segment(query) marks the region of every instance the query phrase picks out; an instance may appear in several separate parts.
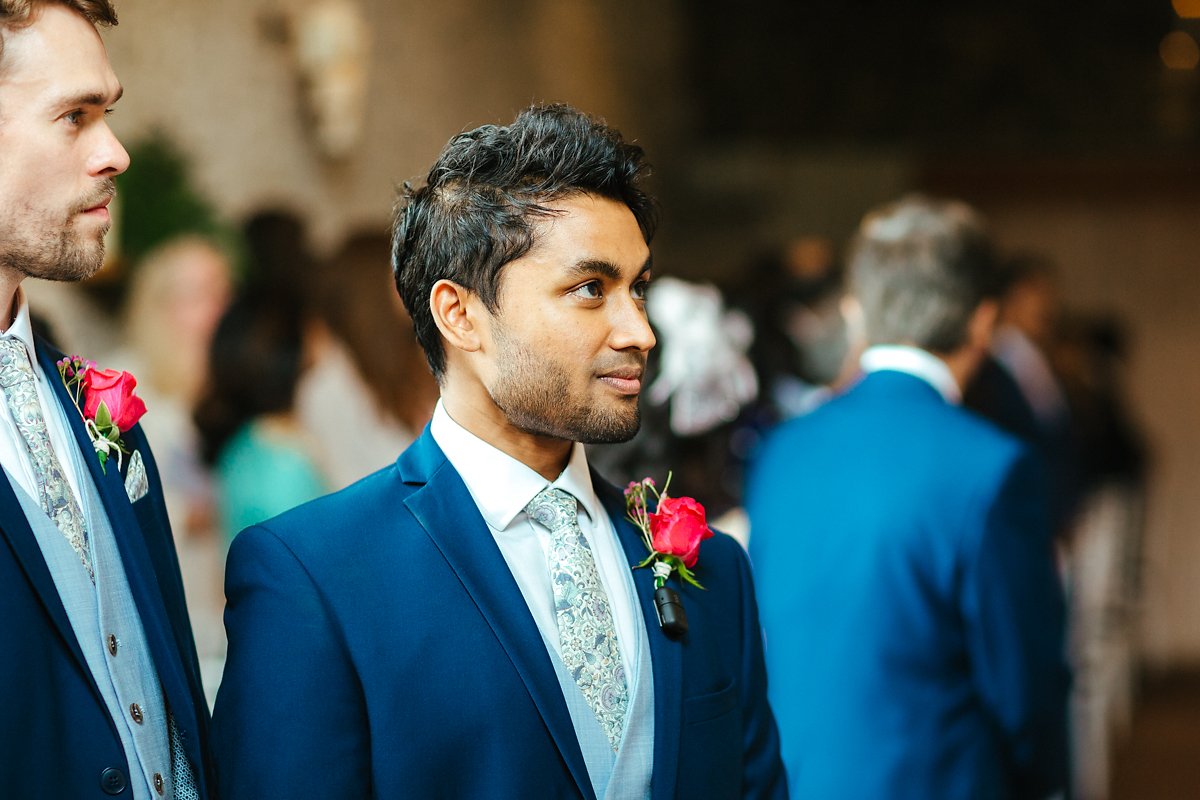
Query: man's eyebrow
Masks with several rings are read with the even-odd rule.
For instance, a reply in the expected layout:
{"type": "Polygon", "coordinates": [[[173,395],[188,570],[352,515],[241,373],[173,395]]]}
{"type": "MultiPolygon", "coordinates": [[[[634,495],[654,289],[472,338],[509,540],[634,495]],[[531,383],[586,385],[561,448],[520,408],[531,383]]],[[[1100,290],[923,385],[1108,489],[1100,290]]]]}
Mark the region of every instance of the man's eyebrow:
{"type": "Polygon", "coordinates": [[[620,269],[609,261],[601,259],[584,259],[572,265],[569,270],[572,277],[585,277],[599,275],[612,280],[618,280],[620,276],[620,269]]]}
{"type": "MultiPolygon", "coordinates": [[[[584,259],[571,266],[569,271],[572,277],[584,277],[598,275],[614,281],[621,279],[621,269],[607,260],[599,259],[584,259]]],[[[652,255],[647,258],[639,271],[639,275],[650,270],[652,266],[652,255]]]]}
{"type": "Polygon", "coordinates": [[[63,96],[54,103],[54,107],[102,106],[108,106],[118,101],[123,96],[124,88],[120,86],[114,96],[110,97],[102,92],[87,92],[80,94],[63,96]]]}

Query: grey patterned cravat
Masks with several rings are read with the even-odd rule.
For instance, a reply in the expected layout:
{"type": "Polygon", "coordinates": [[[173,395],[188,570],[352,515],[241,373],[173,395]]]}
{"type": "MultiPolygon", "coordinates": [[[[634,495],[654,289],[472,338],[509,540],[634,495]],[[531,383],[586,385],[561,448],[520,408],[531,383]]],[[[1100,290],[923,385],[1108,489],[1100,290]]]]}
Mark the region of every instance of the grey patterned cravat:
{"type": "Polygon", "coordinates": [[[550,531],[551,542],[547,557],[553,592],[562,661],[571,673],[608,738],[614,751],[619,750],[628,700],[626,680],[610,604],[601,582],[592,552],[578,524],[576,498],[564,490],[546,487],[525,508],[532,519],[550,531]]]}
{"type": "Polygon", "coordinates": [[[26,445],[38,486],[38,498],[43,508],[79,556],[90,578],[95,581],[84,519],[80,506],[66,478],[62,465],[52,447],[35,384],[31,363],[24,343],[13,337],[2,337],[0,341],[0,385],[3,389],[11,415],[26,445]]]}

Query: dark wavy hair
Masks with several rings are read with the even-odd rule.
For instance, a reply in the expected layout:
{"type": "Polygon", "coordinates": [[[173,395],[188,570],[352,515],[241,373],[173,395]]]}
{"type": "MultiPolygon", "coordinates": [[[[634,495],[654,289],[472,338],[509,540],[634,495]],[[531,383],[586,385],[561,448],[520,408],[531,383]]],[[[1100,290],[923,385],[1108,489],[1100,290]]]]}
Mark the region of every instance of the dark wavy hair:
{"type": "Polygon", "coordinates": [[[431,314],[430,295],[434,283],[446,278],[476,294],[490,311],[497,312],[502,267],[528,253],[535,243],[535,219],[556,213],[545,204],[586,193],[624,203],[631,210],[647,242],[651,241],[657,222],[655,201],[640,185],[650,170],[640,146],[625,142],[619,132],[565,104],[529,107],[509,126],[485,125],[452,138],[418,189],[406,184],[395,209],[392,240],[392,266],[396,287],[413,321],[416,336],[439,383],[447,364],[442,339],[431,314]]]}

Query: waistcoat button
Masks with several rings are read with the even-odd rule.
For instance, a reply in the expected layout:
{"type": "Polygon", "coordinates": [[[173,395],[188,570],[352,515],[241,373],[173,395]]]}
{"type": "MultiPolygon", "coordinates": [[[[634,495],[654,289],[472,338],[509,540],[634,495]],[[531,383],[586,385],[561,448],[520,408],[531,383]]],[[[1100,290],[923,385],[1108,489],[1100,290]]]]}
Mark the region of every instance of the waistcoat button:
{"type": "Polygon", "coordinates": [[[110,767],[103,770],[100,776],[100,785],[103,791],[109,795],[116,795],[121,793],[126,787],[126,779],[122,772],[118,769],[110,767]]]}

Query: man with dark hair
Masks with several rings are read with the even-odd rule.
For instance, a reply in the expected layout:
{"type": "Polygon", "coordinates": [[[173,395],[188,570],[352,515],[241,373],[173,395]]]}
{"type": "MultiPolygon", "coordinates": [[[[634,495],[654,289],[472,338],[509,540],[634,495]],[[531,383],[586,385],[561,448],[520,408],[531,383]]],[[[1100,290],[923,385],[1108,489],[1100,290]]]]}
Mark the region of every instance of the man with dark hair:
{"type": "Polygon", "coordinates": [[[999,302],[998,323],[989,354],[964,392],[964,405],[1035,447],[1048,467],[1053,529],[1060,537],[1068,534],[1079,501],[1081,472],[1075,426],[1062,383],[1049,357],[1060,333],[1057,289],[1051,264],[1039,255],[1023,254],[1007,259],[999,302]]]}
{"type": "Polygon", "coordinates": [[[690,631],[675,640],[658,627],[651,574],[631,570],[647,556],[636,529],[625,519],[622,494],[590,472],[582,443],[626,440],[639,428],[638,400],[647,351],[655,344],[644,310],[654,218],[640,147],[625,143],[617,132],[564,105],[525,110],[509,127],[487,126],[454,137],[429,173],[426,185],[407,192],[397,208],[393,252],[396,281],[442,392],[432,423],[396,463],[345,490],[243,532],[230,548],[227,571],[229,658],[214,717],[223,793],[228,798],[257,797],[264,787],[283,797],[670,798],[782,797],[785,789],[774,723],[767,701],[759,628],[746,557],[732,540],[719,534],[706,542],[694,571],[708,591],[681,588],[690,631]]]}
{"type": "Polygon", "coordinates": [[[985,355],[996,315],[996,271],[992,248],[974,212],[961,204],[911,197],[868,214],[857,235],[848,265],[871,345],[861,357],[865,376],[844,395],[778,429],[765,443],[754,464],[747,496],[775,710],[792,791],[799,798],[1046,798],[1065,788],[1065,714],[1068,680],[1064,659],[1064,607],[1055,567],[1044,482],[1032,450],[958,405],[962,388],[985,355]]]}
{"type": "Polygon", "coordinates": [[[5,798],[208,797],[207,713],[178,564],[155,463],[137,419],[142,410],[127,392],[113,393],[103,385],[112,376],[91,368],[69,390],[56,362],[63,356],[31,330],[29,307],[20,285],[27,278],[74,282],[91,276],[101,267],[115,177],[128,167],[128,156],[107,125],[106,112],[122,94],[95,26],[117,24],[110,0],[0,0],[0,308],[0,466],[0,614],[16,648],[0,665],[0,697],[7,721],[0,731],[0,760],[5,798]]]}

